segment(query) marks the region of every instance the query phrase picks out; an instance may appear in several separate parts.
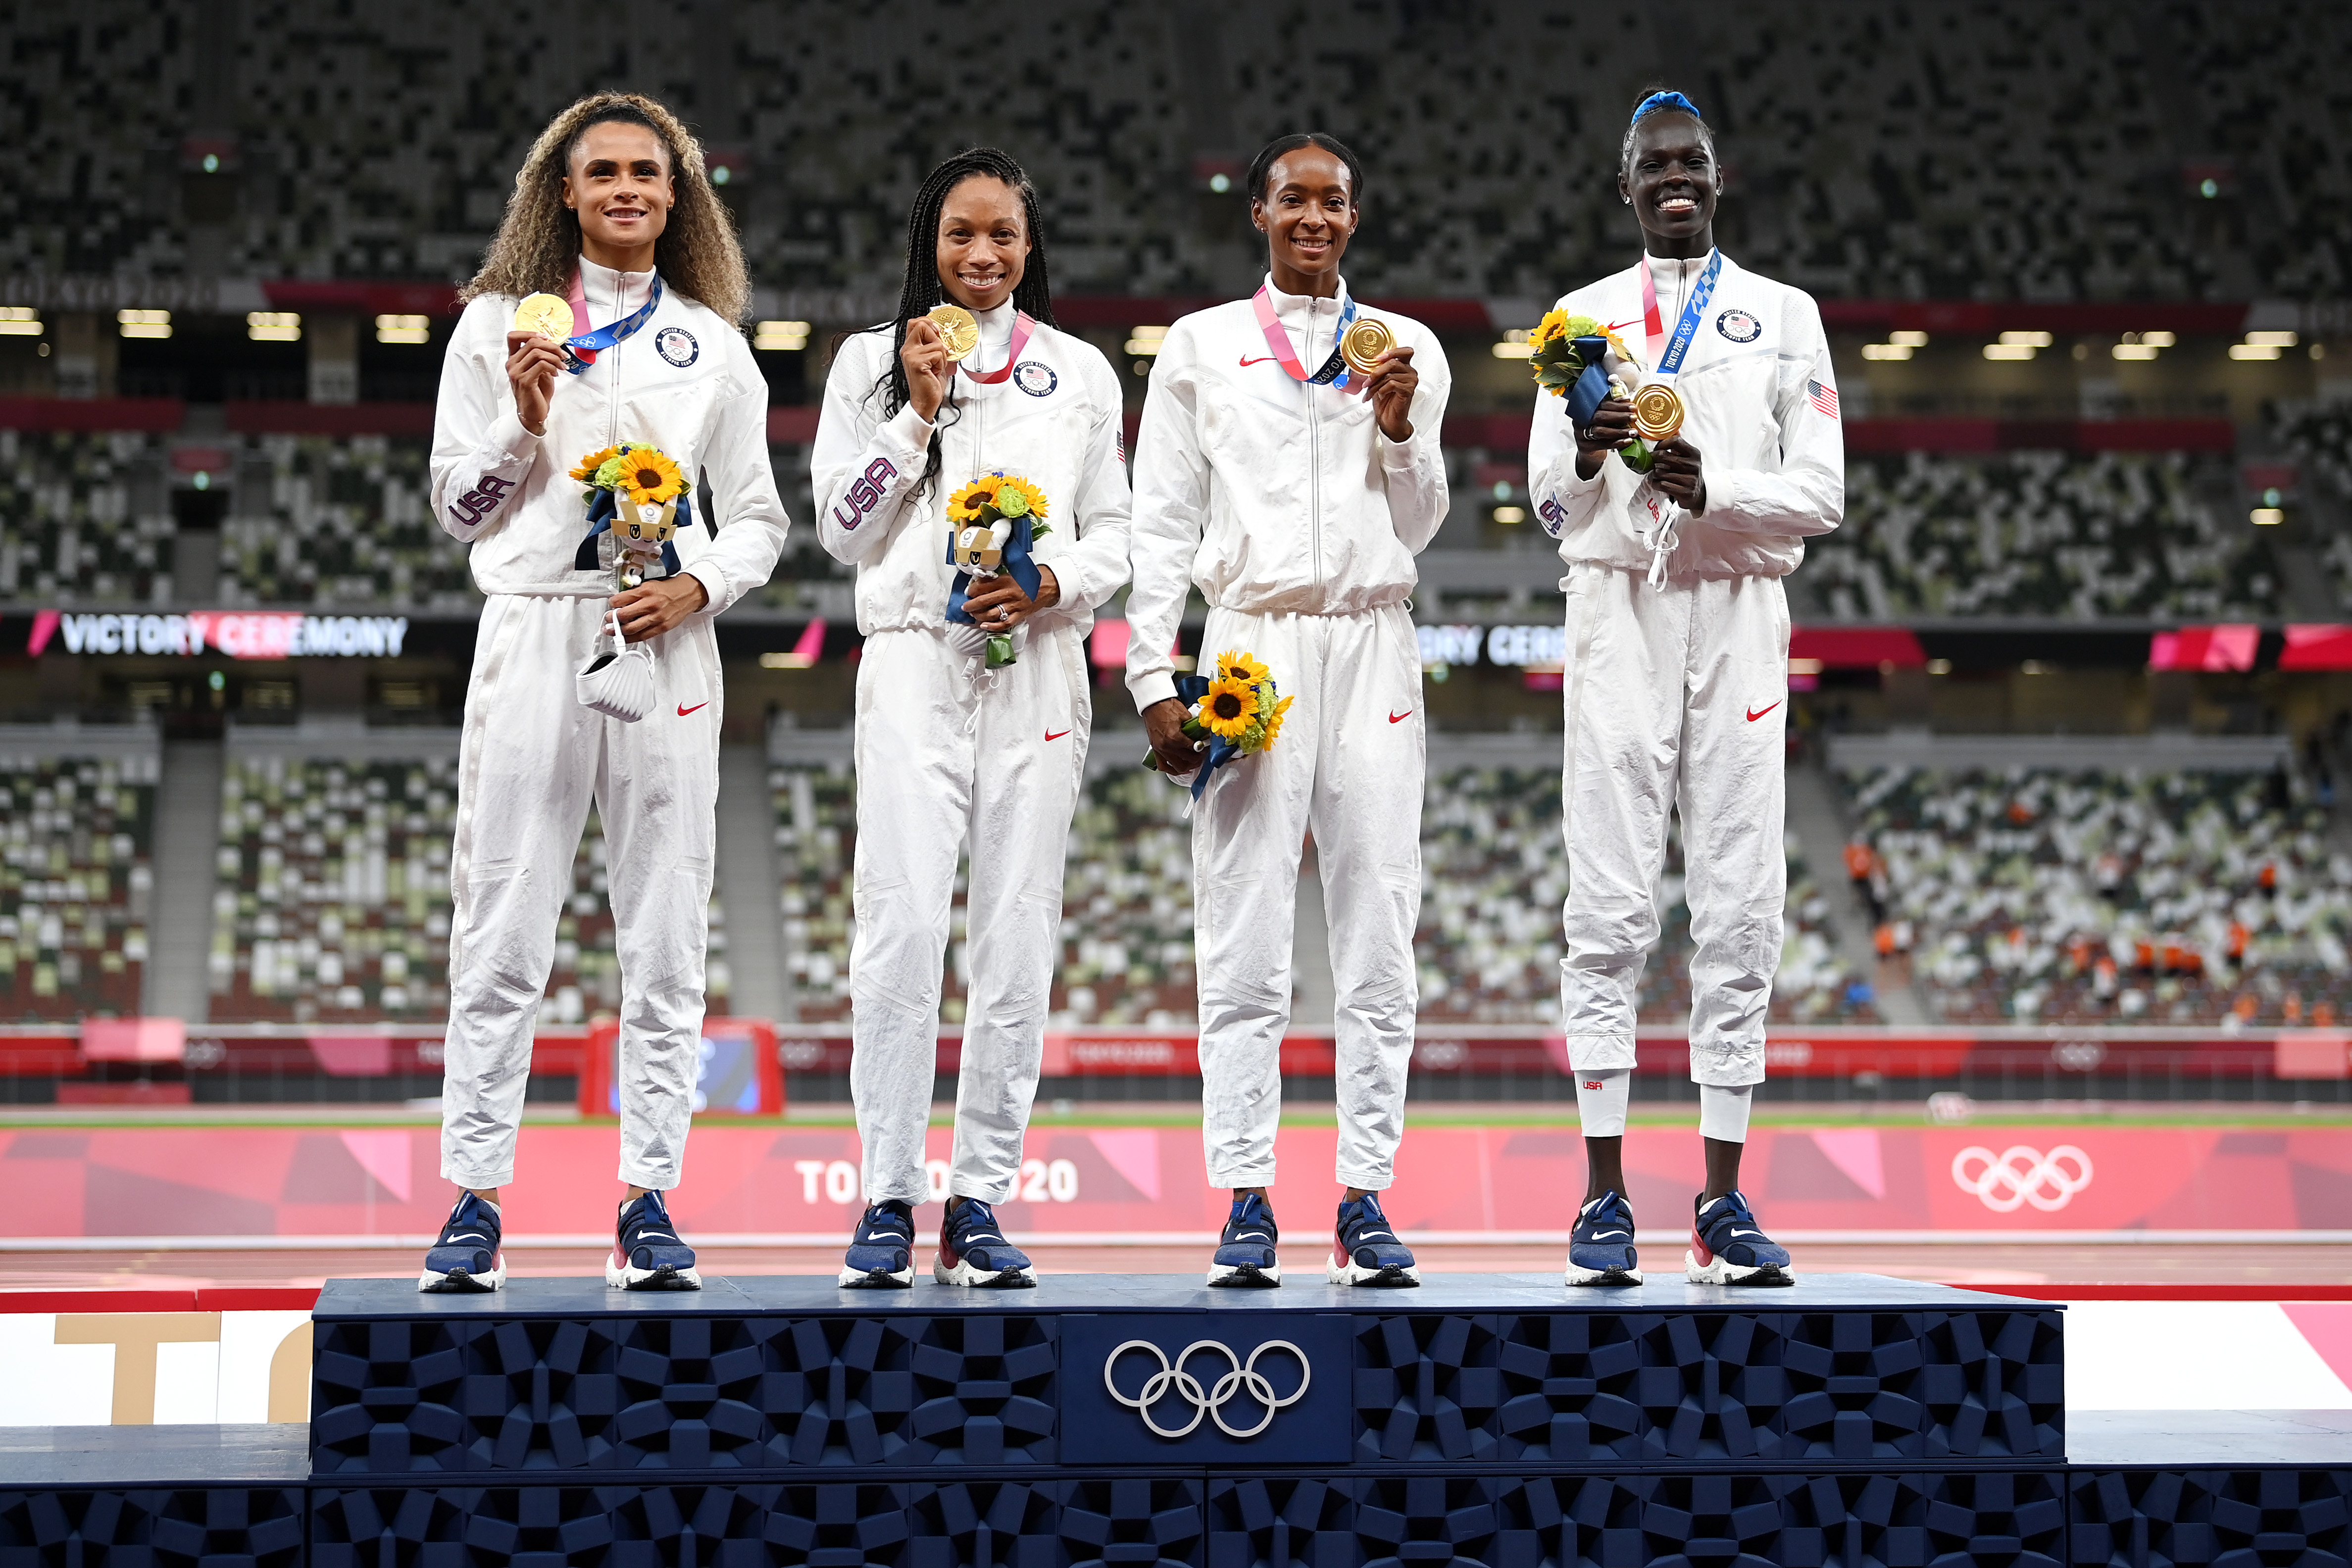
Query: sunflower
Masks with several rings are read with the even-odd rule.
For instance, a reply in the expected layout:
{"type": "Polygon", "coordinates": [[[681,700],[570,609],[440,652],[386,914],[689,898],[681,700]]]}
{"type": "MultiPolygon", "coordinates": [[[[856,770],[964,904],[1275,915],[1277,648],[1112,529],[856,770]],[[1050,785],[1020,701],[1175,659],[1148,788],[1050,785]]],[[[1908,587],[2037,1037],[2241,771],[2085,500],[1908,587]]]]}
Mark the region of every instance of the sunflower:
{"type": "Polygon", "coordinates": [[[1258,750],[1268,750],[1272,748],[1279,736],[1286,715],[1296,697],[1283,697],[1274,707],[1272,712],[1262,718],[1263,736],[1258,750]]]}
{"type": "Polygon", "coordinates": [[[1270,677],[1268,668],[1246,652],[1228,651],[1220,655],[1216,662],[1217,674],[1223,677],[1244,682],[1254,686],[1263,684],[1270,677]]]}
{"type": "Polygon", "coordinates": [[[670,501],[686,490],[686,482],[677,464],[656,448],[639,447],[625,452],[619,477],[620,486],[635,505],[656,504],[670,501]]]}
{"type": "Polygon", "coordinates": [[[592,481],[606,463],[621,454],[617,446],[609,446],[583,457],[577,467],[570,471],[570,477],[576,480],[592,481]]]}
{"type": "MultiPolygon", "coordinates": [[[[1011,498],[1003,493],[1008,489],[1017,494],[1026,504],[1026,513],[1041,526],[1048,515],[1048,501],[1043,490],[1025,479],[1016,476],[1003,476],[1000,481],[999,498],[1000,510],[1004,510],[1003,502],[1011,498]]],[[[1018,516],[1024,514],[1014,511],[1005,511],[1006,516],[1018,516]]]]}
{"type": "Polygon", "coordinates": [[[1198,706],[1201,723],[1213,734],[1228,741],[1238,741],[1247,733],[1258,716],[1255,694],[1246,684],[1221,675],[1213,680],[1198,706]]]}
{"type": "Polygon", "coordinates": [[[1564,309],[1555,308],[1546,313],[1528,338],[1531,349],[1539,350],[1562,334],[1568,319],[1564,309]]]}
{"type": "Polygon", "coordinates": [[[979,522],[982,507],[993,505],[995,497],[996,480],[992,476],[967,484],[952,493],[948,502],[948,517],[952,523],[966,524],[979,522]]]}

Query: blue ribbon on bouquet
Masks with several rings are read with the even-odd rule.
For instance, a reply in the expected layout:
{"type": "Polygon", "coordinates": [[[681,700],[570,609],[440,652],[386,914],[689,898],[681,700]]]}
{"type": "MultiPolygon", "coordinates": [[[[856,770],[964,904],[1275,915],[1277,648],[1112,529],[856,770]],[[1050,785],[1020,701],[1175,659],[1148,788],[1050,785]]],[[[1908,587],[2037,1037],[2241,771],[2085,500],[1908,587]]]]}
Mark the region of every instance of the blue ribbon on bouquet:
{"type": "MultiPolygon", "coordinates": [[[[1201,799],[1216,768],[1244,754],[1233,740],[1212,734],[1203,759],[1188,789],[1195,803],[1201,799]]],[[[1212,678],[1196,674],[1177,675],[1174,683],[1177,695],[1189,708],[1202,699],[1209,691],[1212,678]]]]}
{"type": "Polygon", "coordinates": [[[1566,402],[1572,426],[1580,429],[1590,424],[1601,404],[1610,396],[1610,381],[1601,365],[1609,346],[1606,337],[1594,335],[1573,339],[1572,347],[1585,368],[1568,392],[1566,402]]]}
{"type": "MultiPolygon", "coordinates": [[[[1025,514],[1013,521],[1013,532],[1003,552],[1003,569],[1034,601],[1042,590],[1042,578],[1034,556],[1034,517],[1025,514]]],[[[960,570],[951,587],[945,617],[949,622],[969,625],[977,624],[963,608],[973,574],[960,570]]],[[[954,557],[954,541],[951,534],[947,559],[951,564],[954,557]]]]}
{"type": "MultiPolygon", "coordinates": [[[[587,520],[591,527],[575,552],[575,570],[599,570],[597,538],[611,530],[618,514],[614,490],[596,488],[589,504],[587,520]]],[[[660,555],[666,576],[676,576],[684,569],[671,539],[662,543],[660,555]]],[[[676,525],[680,529],[691,527],[694,520],[690,495],[680,495],[677,501],[676,525]]],[[[716,537],[716,525],[708,525],[711,537],[716,537]]]]}

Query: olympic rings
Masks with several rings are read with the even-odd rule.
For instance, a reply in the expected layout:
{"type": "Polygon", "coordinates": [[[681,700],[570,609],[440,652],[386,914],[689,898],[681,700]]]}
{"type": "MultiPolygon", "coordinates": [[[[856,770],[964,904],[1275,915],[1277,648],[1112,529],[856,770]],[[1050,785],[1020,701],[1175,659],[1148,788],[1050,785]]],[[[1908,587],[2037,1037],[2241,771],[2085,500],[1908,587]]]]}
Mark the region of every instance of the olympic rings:
{"type": "Polygon", "coordinates": [[[2013,1145],[1996,1156],[1990,1149],[1976,1145],[1963,1149],[1954,1158],[1951,1170],[1955,1183],[1996,1212],[2010,1213],[2027,1204],[2044,1213],[2061,1210],[2093,1181],[2094,1170],[2090,1156],[2073,1145],[2059,1145],[2045,1154],[2028,1145],[2013,1145]],[[1981,1162],[1972,1176],[1968,1168],[1981,1162]]]}
{"type": "Polygon", "coordinates": [[[1277,1411],[1302,1399],[1311,1382],[1311,1365],[1298,1346],[1283,1339],[1266,1342],[1255,1348],[1244,1364],[1231,1347],[1213,1340],[1196,1341],[1185,1347],[1171,1364],[1165,1352],[1148,1340],[1122,1342],[1106,1359],[1103,1381],[1116,1403],[1138,1410],[1149,1429],[1161,1437],[1181,1438],[1197,1428],[1205,1416],[1213,1419],[1218,1428],[1233,1438],[1249,1438],[1265,1431],[1277,1411]],[[1255,1369],[1258,1357],[1276,1348],[1290,1353],[1299,1364],[1302,1376],[1297,1389],[1286,1397],[1276,1398],[1271,1382],[1255,1369]],[[1130,1397],[1118,1391],[1112,1372],[1118,1359],[1131,1350],[1150,1353],[1160,1365],[1146,1381],[1139,1396],[1130,1397]],[[1192,1354],[1205,1350],[1224,1354],[1232,1366],[1205,1394],[1199,1380],[1182,1369],[1192,1354]],[[1228,1424],[1221,1411],[1236,1392],[1244,1391],[1266,1408],[1255,1426],[1242,1429],[1228,1424]],[[1171,1391],[1194,1407],[1191,1420],[1178,1429],[1162,1428],[1150,1408],[1171,1391]]]}

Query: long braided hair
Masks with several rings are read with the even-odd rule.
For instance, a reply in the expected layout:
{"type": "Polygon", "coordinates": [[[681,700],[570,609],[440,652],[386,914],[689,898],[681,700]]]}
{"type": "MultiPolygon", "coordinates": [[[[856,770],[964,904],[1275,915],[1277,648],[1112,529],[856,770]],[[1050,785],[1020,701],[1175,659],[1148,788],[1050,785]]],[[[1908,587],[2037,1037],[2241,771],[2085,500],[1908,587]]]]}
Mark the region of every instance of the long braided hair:
{"type": "MultiPolygon", "coordinates": [[[[923,182],[909,214],[904,281],[896,319],[866,329],[871,332],[891,332],[893,344],[884,372],[875,381],[874,392],[881,398],[884,419],[893,418],[912,396],[901,359],[908,322],[949,299],[938,267],[939,231],[944,203],[950,193],[966,179],[983,176],[1000,179],[1020,195],[1031,247],[1013,298],[1016,308],[1039,322],[1056,327],[1052,310],[1045,247],[1038,196],[1023,169],[1010,155],[993,147],[974,147],[958,152],[937,166],[923,182]]],[[[956,383],[951,380],[942,411],[952,411],[935,424],[919,491],[929,492],[943,463],[940,433],[961,416],[956,383]]]]}

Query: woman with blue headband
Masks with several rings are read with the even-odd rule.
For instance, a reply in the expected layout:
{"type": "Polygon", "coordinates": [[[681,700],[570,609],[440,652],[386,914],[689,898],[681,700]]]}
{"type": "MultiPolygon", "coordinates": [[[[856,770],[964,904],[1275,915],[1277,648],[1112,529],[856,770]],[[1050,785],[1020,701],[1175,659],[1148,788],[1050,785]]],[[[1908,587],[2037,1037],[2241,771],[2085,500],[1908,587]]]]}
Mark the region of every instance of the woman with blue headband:
{"type": "Polygon", "coordinates": [[[1723,183],[1710,130],[1688,97],[1657,90],[1637,101],[1623,141],[1617,187],[1642,230],[1645,254],[1635,265],[1565,296],[1545,329],[1591,345],[1592,375],[1538,396],[1529,454],[1531,496],[1566,564],[1564,823],[1570,869],[1562,968],[1564,1022],[1591,1170],[1564,1275],[1570,1285],[1621,1286],[1642,1281],[1622,1160],[1640,978],[1660,928],[1651,893],[1662,868],[1672,810],[1681,815],[1693,940],[1689,1071],[1699,1086],[1706,1164],[1685,1271],[1696,1283],[1790,1284],[1790,1254],[1767,1238],[1738,1185],[1752,1090],[1763,1078],[1770,991],[1782,945],[1787,608],[1781,580],[1803,559],[1803,540],[1836,528],[1843,509],[1843,451],[1833,370],[1815,301],[1801,290],[1745,270],[1717,250],[1711,225],[1723,183]]]}

